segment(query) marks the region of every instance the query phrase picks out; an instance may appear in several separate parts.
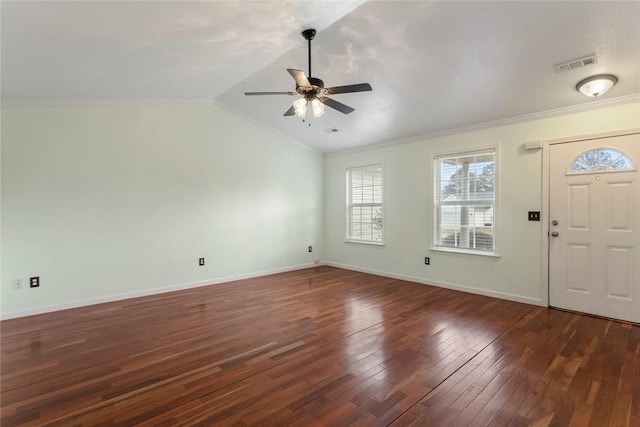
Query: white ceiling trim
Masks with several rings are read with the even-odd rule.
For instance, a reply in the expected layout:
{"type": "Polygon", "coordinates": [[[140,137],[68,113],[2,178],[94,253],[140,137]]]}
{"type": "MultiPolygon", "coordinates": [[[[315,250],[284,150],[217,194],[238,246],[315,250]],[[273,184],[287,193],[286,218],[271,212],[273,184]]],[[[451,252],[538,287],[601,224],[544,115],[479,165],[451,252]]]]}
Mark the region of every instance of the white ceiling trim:
{"type": "Polygon", "coordinates": [[[261,128],[266,131],[280,136],[283,138],[301,146],[323,157],[325,153],[298,140],[285,133],[280,131],[253,117],[222,102],[214,100],[213,104],[218,107],[247,121],[261,128]]]}
{"type": "Polygon", "coordinates": [[[518,116],[430,133],[388,141],[380,144],[368,145],[339,151],[324,152],[308,145],[256,119],[252,116],[232,107],[225,103],[213,99],[161,99],[157,100],[139,99],[105,100],[101,99],[89,100],[39,100],[2,102],[1,109],[26,108],[52,108],[75,107],[108,106],[142,106],[165,105],[213,105],[240,117],[259,127],[300,145],[316,153],[327,157],[359,152],[396,145],[415,142],[491,128],[571,114],[631,103],[640,101],[640,93],[608,99],[602,99],[583,104],[518,116]]]}
{"type": "Polygon", "coordinates": [[[89,106],[133,106],[156,105],[211,105],[215,104],[214,99],[77,99],[59,100],[2,100],[2,108],[45,108],[89,106]]]}
{"type": "Polygon", "coordinates": [[[505,126],[525,122],[561,116],[571,114],[589,111],[636,102],[640,102],[640,93],[629,95],[608,99],[596,100],[589,103],[566,107],[508,118],[461,127],[399,139],[379,144],[363,146],[350,149],[334,151],[325,153],[325,157],[335,156],[381,148],[402,144],[415,142],[464,133],[491,128],[505,126]]]}

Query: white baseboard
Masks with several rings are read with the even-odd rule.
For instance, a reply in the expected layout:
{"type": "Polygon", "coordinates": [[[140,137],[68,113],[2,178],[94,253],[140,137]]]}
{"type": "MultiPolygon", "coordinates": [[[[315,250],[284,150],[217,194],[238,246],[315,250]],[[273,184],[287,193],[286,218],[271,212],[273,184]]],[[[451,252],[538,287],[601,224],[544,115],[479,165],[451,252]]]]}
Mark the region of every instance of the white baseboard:
{"type": "Polygon", "coordinates": [[[470,293],[545,307],[548,306],[540,299],[501,292],[486,289],[424,279],[417,277],[332,262],[320,262],[267,270],[240,275],[228,276],[200,281],[142,290],[80,300],[52,306],[39,307],[5,313],[0,314],[0,320],[4,320],[87,306],[116,301],[200,287],[240,280],[293,271],[324,265],[386,277],[429,285],[470,293]]]}
{"type": "Polygon", "coordinates": [[[418,277],[365,268],[326,261],[324,265],[371,274],[428,285],[480,295],[533,305],[547,307],[547,305],[541,299],[517,295],[498,291],[490,290],[483,288],[473,287],[451,283],[428,280],[418,277]]]}
{"type": "Polygon", "coordinates": [[[32,308],[28,309],[9,312],[0,314],[0,320],[4,320],[40,314],[57,311],[128,299],[182,290],[224,283],[233,281],[246,279],[299,270],[323,265],[323,263],[310,263],[280,268],[261,271],[238,275],[228,276],[194,282],[178,284],[169,286],[122,293],[87,299],[79,300],[57,305],[32,308]]]}

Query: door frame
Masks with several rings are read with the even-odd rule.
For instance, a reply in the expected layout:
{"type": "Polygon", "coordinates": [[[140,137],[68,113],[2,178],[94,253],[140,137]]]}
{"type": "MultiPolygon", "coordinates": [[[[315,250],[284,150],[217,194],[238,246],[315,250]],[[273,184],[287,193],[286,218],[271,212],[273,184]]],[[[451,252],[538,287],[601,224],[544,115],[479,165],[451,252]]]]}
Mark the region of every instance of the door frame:
{"type": "Polygon", "coordinates": [[[549,233],[550,197],[551,187],[550,176],[550,146],[558,144],[570,143],[600,139],[627,135],[640,134],[640,128],[630,128],[582,135],[542,140],[542,195],[541,218],[541,267],[542,271],[541,278],[541,302],[548,307],[550,306],[550,273],[549,264],[550,246],[549,233]]]}

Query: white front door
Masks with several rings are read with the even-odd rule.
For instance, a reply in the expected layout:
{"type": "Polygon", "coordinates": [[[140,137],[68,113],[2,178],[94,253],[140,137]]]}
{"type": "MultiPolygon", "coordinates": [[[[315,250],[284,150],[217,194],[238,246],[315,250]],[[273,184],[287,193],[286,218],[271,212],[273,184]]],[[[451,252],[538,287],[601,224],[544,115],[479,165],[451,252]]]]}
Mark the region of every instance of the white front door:
{"type": "Polygon", "coordinates": [[[640,134],[550,145],[550,149],[549,286],[550,306],[640,323],[640,171],[640,134]]]}

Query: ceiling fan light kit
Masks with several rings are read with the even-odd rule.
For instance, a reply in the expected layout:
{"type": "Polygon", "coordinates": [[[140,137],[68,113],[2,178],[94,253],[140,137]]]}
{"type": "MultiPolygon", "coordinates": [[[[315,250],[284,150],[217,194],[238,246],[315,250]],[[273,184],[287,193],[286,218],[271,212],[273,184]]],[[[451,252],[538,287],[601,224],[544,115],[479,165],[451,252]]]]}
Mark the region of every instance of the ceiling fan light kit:
{"type": "Polygon", "coordinates": [[[313,99],[311,103],[313,116],[315,118],[321,117],[324,113],[324,111],[325,105],[317,99],[313,99]]]}
{"type": "Polygon", "coordinates": [[[610,74],[602,74],[598,75],[595,75],[584,79],[577,83],[576,90],[585,95],[586,96],[595,98],[605,93],[610,89],[618,82],[618,78],[614,75],[610,74]]]}
{"type": "Polygon", "coordinates": [[[325,89],[323,80],[311,76],[311,40],[316,36],[316,29],[307,29],[301,32],[303,36],[308,42],[308,56],[309,70],[308,77],[302,70],[294,69],[286,69],[296,82],[296,88],[295,92],[245,92],[246,96],[261,95],[301,95],[302,97],[295,100],[292,105],[284,114],[284,116],[291,116],[296,115],[304,120],[309,106],[311,107],[311,111],[314,118],[319,118],[324,114],[326,105],[345,114],[352,113],[354,109],[346,105],[324,95],[332,95],[357,92],[371,91],[372,87],[368,83],[364,83],[326,88],[325,89]]]}
{"type": "Polygon", "coordinates": [[[307,100],[304,98],[299,98],[293,102],[293,106],[296,116],[303,118],[305,117],[307,108],[307,100]]]}

